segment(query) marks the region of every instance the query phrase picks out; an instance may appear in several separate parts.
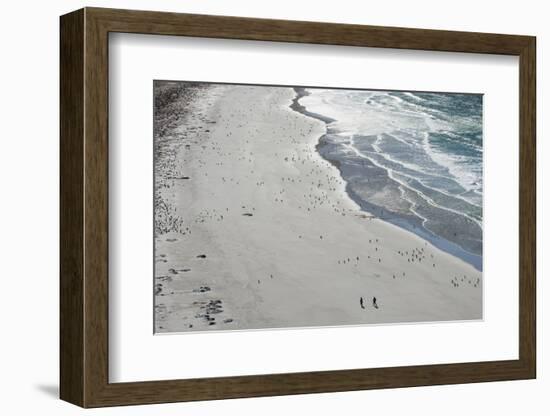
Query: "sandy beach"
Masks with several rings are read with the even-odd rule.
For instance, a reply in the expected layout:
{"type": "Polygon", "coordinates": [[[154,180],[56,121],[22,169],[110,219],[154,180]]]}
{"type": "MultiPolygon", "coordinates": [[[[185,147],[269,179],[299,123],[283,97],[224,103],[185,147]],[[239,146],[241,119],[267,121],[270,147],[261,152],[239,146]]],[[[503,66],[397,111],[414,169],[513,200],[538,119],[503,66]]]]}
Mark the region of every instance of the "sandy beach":
{"type": "Polygon", "coordinates": [[[345,185],[337,168],[322,158],[315,149],[319,139],[326,131],[325,123],[290,108],[297,93],[291,88],[221,85],[199,86],[183,91],[176,82],[158,84],[156,99],[160,109],[155,115],[155,332],[176,332],[373,324],[482,319],[482,289],[481,272],[462,260],[438,249],[416,235],[361,210],[345,192],[345,185]]]}

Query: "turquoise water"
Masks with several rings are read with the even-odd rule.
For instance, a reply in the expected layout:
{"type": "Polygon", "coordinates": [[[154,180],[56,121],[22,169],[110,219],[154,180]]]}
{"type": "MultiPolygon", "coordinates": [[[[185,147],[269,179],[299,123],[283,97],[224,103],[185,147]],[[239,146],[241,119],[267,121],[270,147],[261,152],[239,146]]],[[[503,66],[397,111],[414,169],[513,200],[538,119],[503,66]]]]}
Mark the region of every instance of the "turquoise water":
{"type": "Polygon", "coordinates": [[[308,88],[298,101],[307,111],[322,116],[327,125],[327,134],[322,137],[317,148],[322,156],[337,166],[347,184],[346,191],[362,208],[384,219],[414,232],[443,249],[482,269],[483,126],[483,96],[478,94],[432,93],[356,90],[344,90],[308,88]]]}

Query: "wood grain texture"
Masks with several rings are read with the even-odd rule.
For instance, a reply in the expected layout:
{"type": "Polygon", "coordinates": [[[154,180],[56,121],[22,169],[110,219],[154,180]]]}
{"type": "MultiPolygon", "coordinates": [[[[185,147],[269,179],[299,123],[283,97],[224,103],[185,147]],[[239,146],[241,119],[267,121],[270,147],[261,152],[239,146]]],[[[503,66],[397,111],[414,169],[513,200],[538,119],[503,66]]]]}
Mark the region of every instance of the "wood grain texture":
{"type": "Polygon", "coordinates": [[[529,42],[530,37],[526,36],[418,29],[311,22],[203,15],[93,8],[86,9],[106,30],[113,32],[136,33],[234,39],[241,39],[354,46],[447,51],[452,52],[462,52],[518,55],[529,42]]]}
{"type": "Polygon", "coordinates": [[[87,8],[61,17],[61,398],[84,407],[90,407],[296,394],[535,378],[536,373],[535,288],[536,210],[535,171],[535,37],[350,25],[106,9],[87,8]],[[109,383],[108,376],[108,122],[108,32],[117,32],[341,45],[441,51],[516,55],[520,57],[520,266],[519,275],[520,328],[519,360],[351,370],[127,383],[109,383]]]}
{"type": "Polygon", "coordinates": [[[85,89],[85,106],[84,151],[85,166],[84,181],[85,190],[84,203],[85,218],[84,222],[85,242],[84,271],[85,275],[84,286],[86,295],[84,309],[86,318],[84,324],[86,337],[84,358],[86,364],[85,385],[85,407],[96,401],[108,380],[108,241],[108,33],[100,28],[100,22],[86,12],[85,50],[84,54],[86,65],[84,69],[85,89]]]}
{"type": "Polygon", "coordinates": [[[519,107],[520,121],[519,142],[520,163],[519,198],[520,203],[519,212],[520,216],[519,223],[520,238],[519,279],[520,288],[519,292],[520,318],[519,316],[520,359],[529,370],[532,377],[536,378],[536,42],[533,37],[530,43],[523,49],[520,55],[520,100],[519,107]]]}
{"type": "Polygon", "coordinates": [[[83,379],[85,371],[83,358],[84,338],[84,318],[83,309],[84,299],[83,276],[84,233],[83,224],[83,200],[84,190],[83,183],[84,161],[83,155],[84,121],[84,58],[84,11],[78,11],[61,19],[60,26],[60,192],[60,398],[79,405],[84,405],[83,379]]]}

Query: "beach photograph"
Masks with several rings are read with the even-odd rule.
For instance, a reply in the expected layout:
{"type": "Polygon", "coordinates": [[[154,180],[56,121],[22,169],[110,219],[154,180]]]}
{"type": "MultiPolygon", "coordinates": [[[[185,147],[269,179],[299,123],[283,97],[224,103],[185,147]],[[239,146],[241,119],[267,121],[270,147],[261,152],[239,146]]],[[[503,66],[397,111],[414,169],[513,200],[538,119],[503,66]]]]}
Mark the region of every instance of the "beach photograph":
{"type": "Polygon", "coordinates": [[[154,80],[153,85],[154,211],[154,333],[174,333],[462,321],[483,320],[483,95],[457,92],[432,92],[154,80]]]}

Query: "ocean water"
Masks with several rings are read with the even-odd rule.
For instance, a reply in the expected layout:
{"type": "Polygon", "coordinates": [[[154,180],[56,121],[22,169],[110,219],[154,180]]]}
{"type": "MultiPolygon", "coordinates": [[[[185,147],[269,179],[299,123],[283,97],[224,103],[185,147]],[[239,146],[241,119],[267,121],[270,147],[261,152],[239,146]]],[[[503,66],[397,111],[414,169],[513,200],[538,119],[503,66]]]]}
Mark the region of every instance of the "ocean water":
{"type": "Polygon", "coordinates": [[[327,122],[327,134],[320,138],[317,148],[320,154],[338,168],[347,184],[346,189],[351,198],[365,210],[385,220],[414,232],[444,250],[470,263],[481,271],[482,265],[483,130],[482,125],[483,97],[479,94],[440,93],[298,88],[298,101],[305,113],[327,122]]]}

